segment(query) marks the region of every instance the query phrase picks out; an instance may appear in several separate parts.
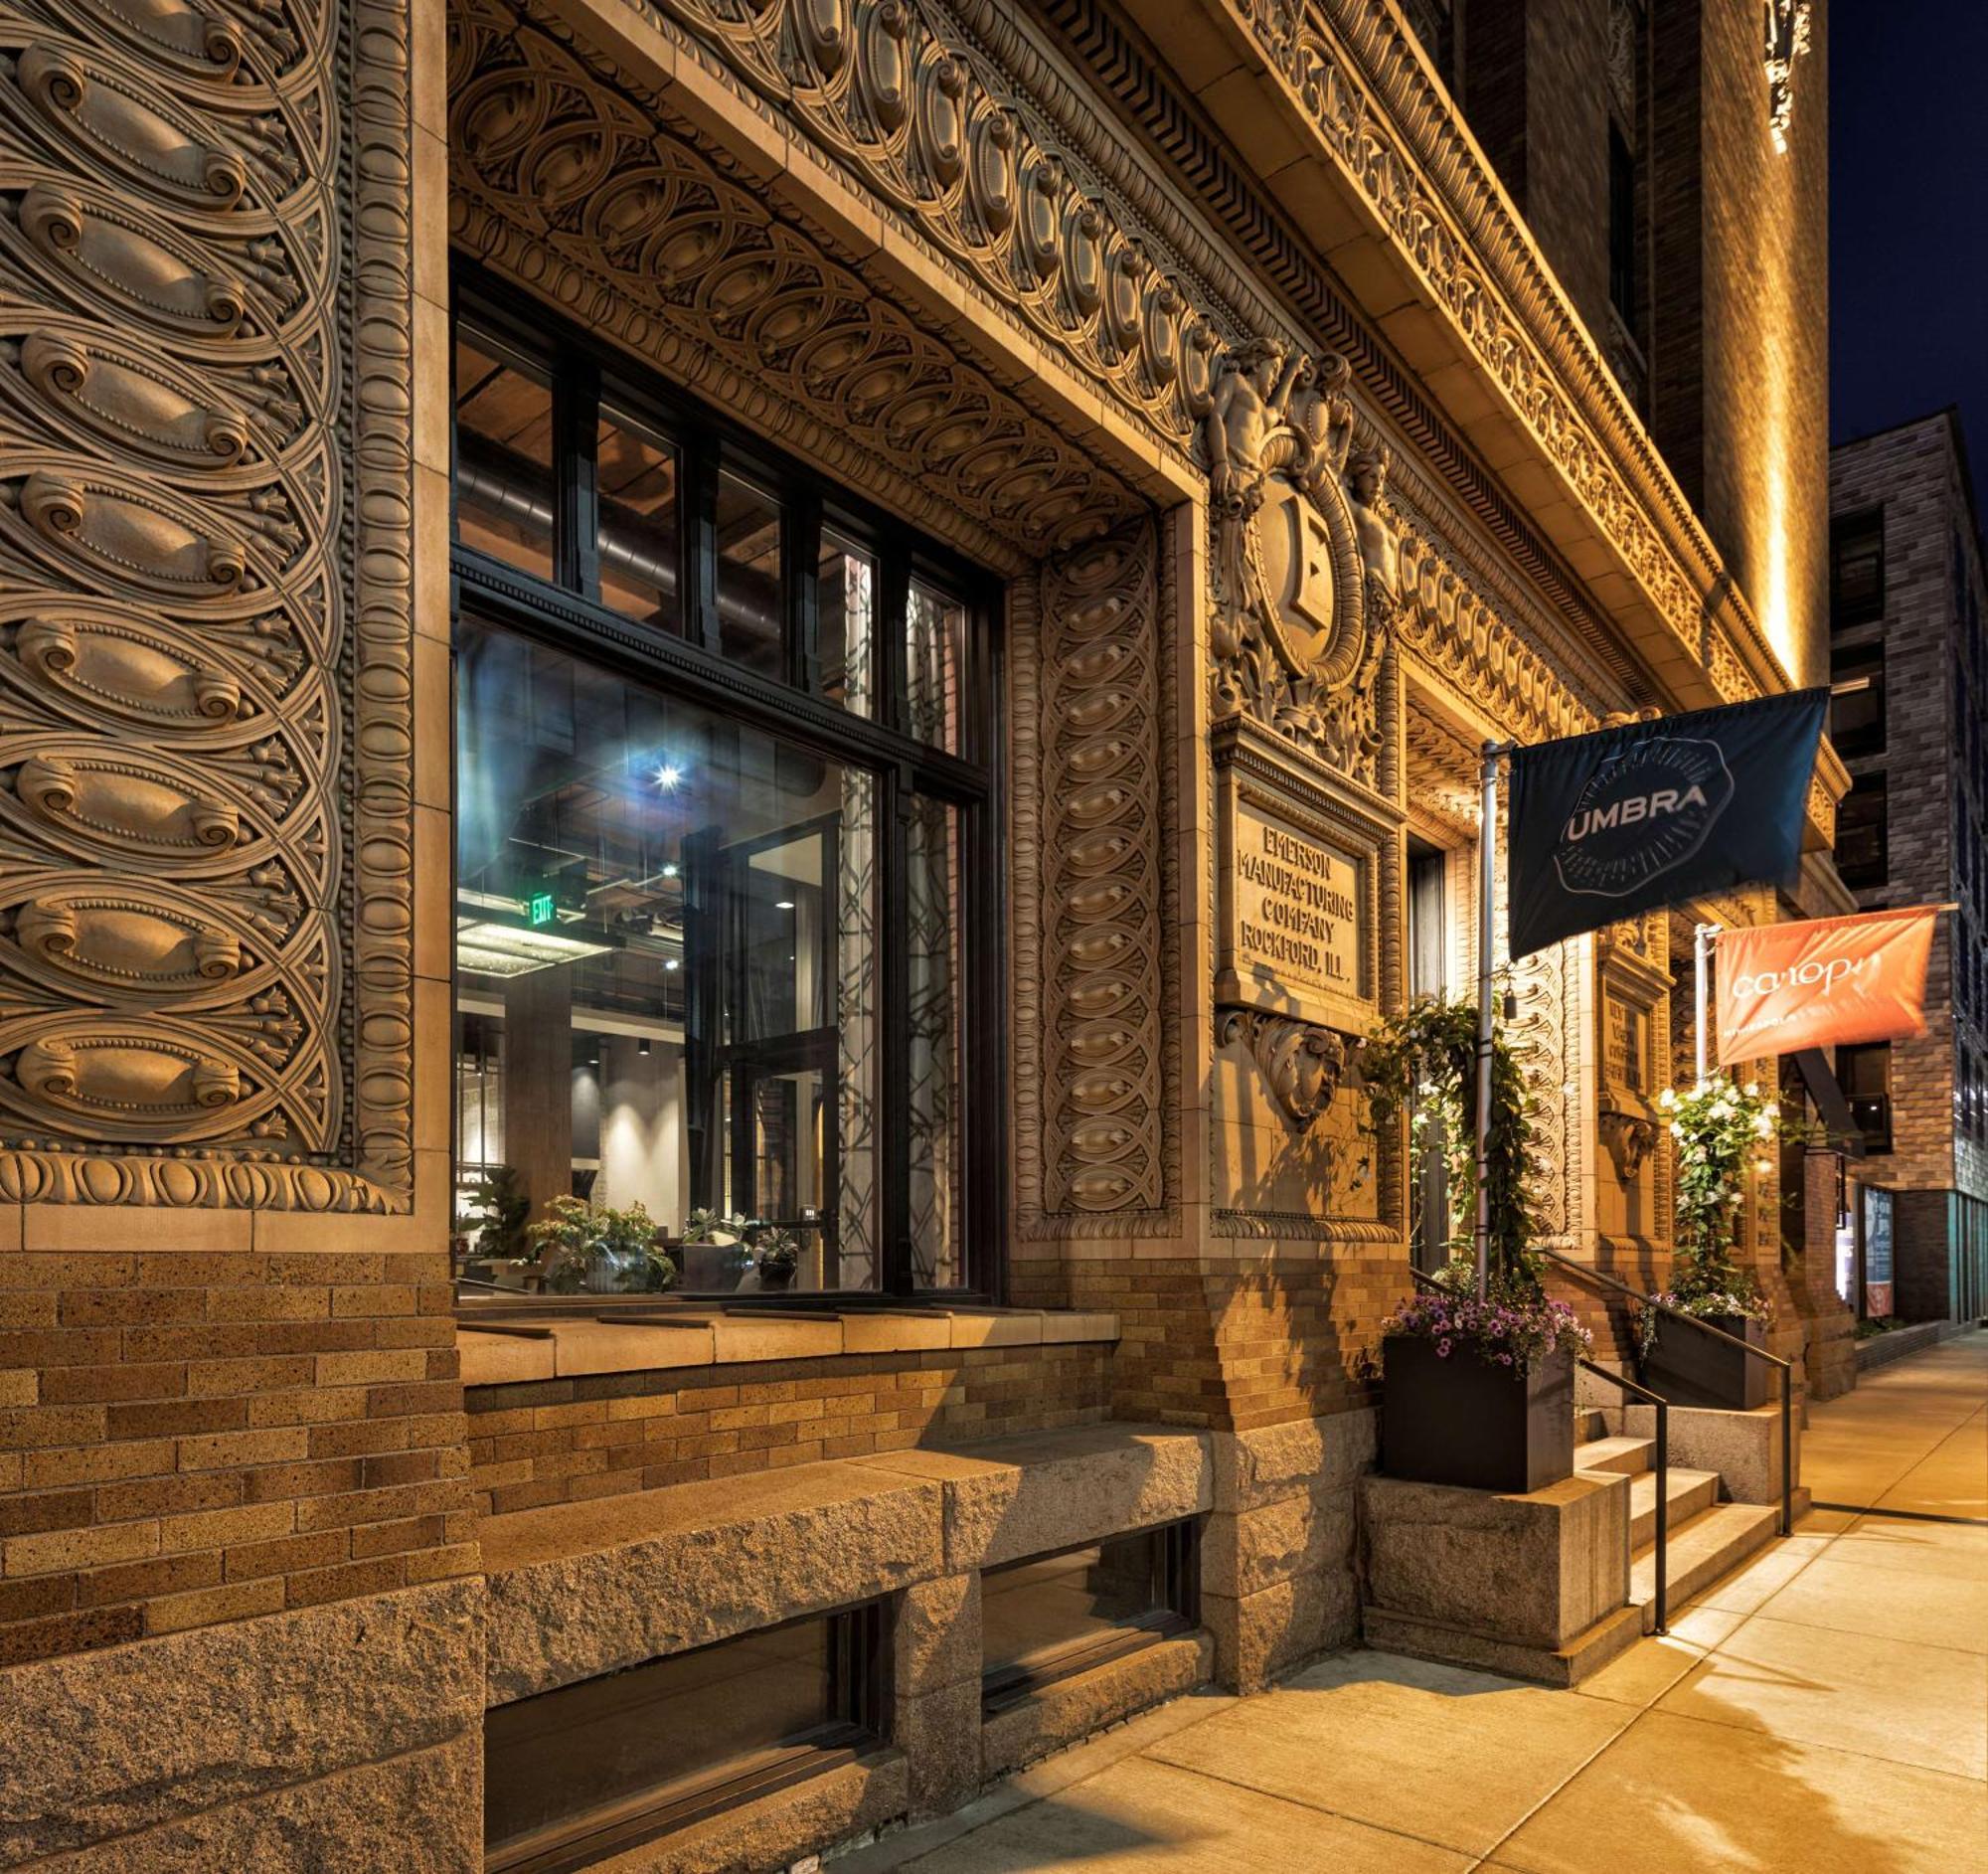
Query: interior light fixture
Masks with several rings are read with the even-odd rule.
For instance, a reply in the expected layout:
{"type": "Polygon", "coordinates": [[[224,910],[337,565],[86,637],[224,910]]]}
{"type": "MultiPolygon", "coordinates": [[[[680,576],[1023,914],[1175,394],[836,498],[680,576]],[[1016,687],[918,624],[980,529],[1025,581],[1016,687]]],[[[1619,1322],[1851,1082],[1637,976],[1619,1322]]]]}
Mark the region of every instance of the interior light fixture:
{"type": "Polygon", "coordinates": [[[660,876],[665,879],[676,879],[679,875],[679,867],[674,863],[669,863],[662,867],[660,876]]]}
{"type": "Polygon", "coordinates": [[[673,958],[665,960],[664,967],[667,972],[676,972],[680,967],[680,960],[673,958]]]}
{"type": "Polygon", "coordinates": [[[538,929],[503,924],[490,920],[459,919],[456,931],[456,957],[461,970],[503,978],[515,977],[608,951],[612,944],[573,937],[550,928],[538,929]]]}
{"type": "Polygon", "coordinates": [[[792,912],[795,908],[794,901],[789,900],[775,901],[774,909],[784,912],[792,912]]]}
{"type": "Polygon", "coordinates": [[[677,765],[667,763],[657,766],[653,777],[656,785],[664,791],[671,791],[679,786],[683,778],[682,769],[677,765]]]}
{"type": "Polygon", "coordinates": [[[638,1040],[637,1052],[639,1057],[648,1058],[651,1054],[651,1042],[649,1038],[643,1037],[638,1040]]]}

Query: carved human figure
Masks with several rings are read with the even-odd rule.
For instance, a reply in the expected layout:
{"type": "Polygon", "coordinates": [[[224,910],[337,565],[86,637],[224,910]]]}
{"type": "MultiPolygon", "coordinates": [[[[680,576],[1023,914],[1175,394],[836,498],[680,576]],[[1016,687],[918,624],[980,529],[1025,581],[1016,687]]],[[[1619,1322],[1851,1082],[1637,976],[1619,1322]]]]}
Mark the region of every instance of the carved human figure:
{"type": "Polygon", "coordinates": [[[1315,494],[1330,478],[1343,473],[1352,441],[1354,412],[1347,391],[1351,381],[1351,367],[1341,355],[1329,352],[1316,360],[1302,356],[1293,378],[1288,408],[1289,423],[1304,436],[1308,445],[1303,481],[1307,491],[1315,494]]]}
{"type": "Polygon", "coordinates": [[[1399,595],[1399,551],[1396,530],[1381,508],[1392,454],[1385,444],[1364,446],[1352,452],[1348,469],[1348,484],[1358,546],[1366,572],[1368,591],[1390,604],[1399,595]]]}
{"type": "Polygon", "coordinates": [[[1293,380],[1305,361],[1300,353],[1288,357],[1276,341],[1253,337],[1231,352],[1217,381],[1206,426],[1212,489],[1217,500],[1227,503],[1245,501],[1261,474],[1264,445],[1273,427],[1283,420],[1293,380]]]}

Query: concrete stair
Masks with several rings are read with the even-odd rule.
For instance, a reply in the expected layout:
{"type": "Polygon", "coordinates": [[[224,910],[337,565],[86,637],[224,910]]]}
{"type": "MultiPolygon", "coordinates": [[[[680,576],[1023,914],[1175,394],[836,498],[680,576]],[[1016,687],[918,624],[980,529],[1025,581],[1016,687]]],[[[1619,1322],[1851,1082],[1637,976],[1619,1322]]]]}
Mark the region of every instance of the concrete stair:
{"type": "MultiPolygon", "coordinates": [[[[1668,1469],[1667,1512],[1668,1611],[1672,1615],[1774,1539],[1778,1518],[1773,1506],[1722,1502],[1720,1473],[1672,1464],[1668,1469]]],[[[1584,1409],[1576,1413],[1575,1471],[1622,1474],[1630,1477],[1631,1557],[1631,1606],[1639,1611],[1643,1631],[1654,1631],[1656,1476],[1651,1467],[1655,1448],[1651,1439],[1607,1435],[1602,1414],[1584,1409]]]]}

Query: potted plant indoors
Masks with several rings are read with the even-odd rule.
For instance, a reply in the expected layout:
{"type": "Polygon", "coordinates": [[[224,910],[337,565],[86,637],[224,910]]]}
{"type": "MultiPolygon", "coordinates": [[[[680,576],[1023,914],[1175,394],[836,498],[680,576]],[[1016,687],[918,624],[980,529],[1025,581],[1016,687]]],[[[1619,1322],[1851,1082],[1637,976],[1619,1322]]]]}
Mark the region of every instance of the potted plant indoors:
{"type": "MultiPolygon", "coordinates": [[[[1781,1131],[1777,1101],[1753,1083],[1741,1087],[1720,1076],[1659,1097],[1676,1147],[1676,1247],[1671,1287],[1655,1298],[1755,1347],[1763,1347],[1771,1311],[1753,1277],[1734,1262],[1738,1220],[1748,1168],[1767,1169],[1763,1150],[1781,1131]]],[[[1635,1319],[1641,1380],[1677,1406],[1747,1410],[1766,1404],[1773,1374],[1768,1364],[1653,1308],[1642,1308],[1635,1319]]]]}
{"type": "Polygon", "coordinates": [[[489,1163],[468,1193],[468,1207],[459,1218],[462,1225],[475,1232],[475,1245],[463,1259],[463,1273],[505,1288],[523,1288],[536,1261],[526,1235],[531,1202],[519,1173],[510,1163],[489,1163]]]}
{"type": "Polygon", "coordinates": [[[777,1225],[768,1225],[756,1232],[751,1243],[753,1258],[761,1288],[768,1290],[785,1290],[793,1283],[798,1264],[799,1246],[795,1236],[777,1225]]]}
{"type": "Polygon", "coordinates": [[[1518,1493],[1544,1488],[1573,1474],[1574,1361],[1592,1342],[1570,1306],[1545,1296],[1529,1243],[1535,1227],[1526,1187],[1532,1128],[1523,1077],[1502,1038],[1494,1046],[1487,1160],[1491,1223],[1485,1293],[1480,1297],[1467,1226],[1475,1217],[1476,1010],[1468,1004],[1425,999],[1385,1023],[1363,1048],[1360,1067],[1377,1132],[1408,1116],[1411,1143],[1418,1148],[1439,1135],[1449,1158],[1453,1260],[1430,1287],[1406,1298],[1383,1325],[1382,1472],[1392,1477],[1518,1493]]]}
{"type": "Polygon", "coordinates": [[[697,1207],[687,1213],[681,1241],[685,1285],[693,1290],[716,1291],[736,1286],[750,1255],[742,1247],[746,1228],[743,1220],[707,1207],[697,1207]]]}
{"type": "Polygon", "coordinates": [[[659,1242],[657,1228],[641,1202],[622,1208],[590,1204],[570,1195],[551,1199],[548,1216],[530,1226],[527,1234],[541,1255],[545,1289],[555,1293],[654,1293],[666,1290],[675,1284],[677,1270],[659,1242]]]}

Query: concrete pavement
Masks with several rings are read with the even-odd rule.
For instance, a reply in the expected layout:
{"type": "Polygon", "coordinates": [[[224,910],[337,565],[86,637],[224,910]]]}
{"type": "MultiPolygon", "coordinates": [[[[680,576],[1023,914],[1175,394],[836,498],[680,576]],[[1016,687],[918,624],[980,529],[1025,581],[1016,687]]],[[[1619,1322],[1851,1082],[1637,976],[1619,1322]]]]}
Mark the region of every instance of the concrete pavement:
{"type": "Polygon", "coordinates": [[[834,1874],[1007,1874],[1167,1869],[1170,1874],[1498,1869],[1544,1874],[1933,1874],[1988,1862],[1988,1332],[1976,1331],[1869,1375],[1849,1397],[1814,1408],[1804,1440],[1804,1475],[1824,1508],[1677,1617],[1670,1636],[1645,1640],[1572,1693],[1360,1649],[1329,1657],[1259,1698],[1187,1697],[999,1786],[960,1813],[838,1860],[834,1874]]]}

